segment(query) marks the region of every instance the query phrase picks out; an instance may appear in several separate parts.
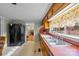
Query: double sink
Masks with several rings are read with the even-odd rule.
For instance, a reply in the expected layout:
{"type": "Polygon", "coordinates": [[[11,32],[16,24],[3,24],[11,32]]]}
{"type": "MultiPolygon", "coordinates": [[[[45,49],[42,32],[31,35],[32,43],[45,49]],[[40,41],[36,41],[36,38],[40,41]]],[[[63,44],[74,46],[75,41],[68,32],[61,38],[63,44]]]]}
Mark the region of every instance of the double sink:
{"type": "Polygon", "coordinates": [[[48,35],[44,35],[44,39],[46,40],[49,45],[62,46],[67,46],[71,44],[69,43],[68,43],[64,41],[62,40],[64,39],[60,40],[62,39],[58,39],[48,35]]]}

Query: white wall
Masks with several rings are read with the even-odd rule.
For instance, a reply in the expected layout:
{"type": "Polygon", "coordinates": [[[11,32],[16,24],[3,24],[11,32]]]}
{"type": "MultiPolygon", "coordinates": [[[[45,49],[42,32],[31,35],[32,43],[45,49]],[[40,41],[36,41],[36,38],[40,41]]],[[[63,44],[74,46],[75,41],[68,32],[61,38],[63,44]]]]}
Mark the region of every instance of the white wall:
{"type": "Polygon", "coordinates": [[[1,36],[6,36],[7,32],[6,30],[8,29],[6,27],[7,25],[6,26],[7,22],[4,17],[1,16],[0,19],[1,17],[1,36]]]}
{"type": "Polygon", "coordinates": [[[35,42],[38,43],[39,43],[40,38],[39,37],[39,28],[41,24],[41,21],[37,21],[39,22],[35,22],[35,28],[34,26],[35,30],[35,42]]]}

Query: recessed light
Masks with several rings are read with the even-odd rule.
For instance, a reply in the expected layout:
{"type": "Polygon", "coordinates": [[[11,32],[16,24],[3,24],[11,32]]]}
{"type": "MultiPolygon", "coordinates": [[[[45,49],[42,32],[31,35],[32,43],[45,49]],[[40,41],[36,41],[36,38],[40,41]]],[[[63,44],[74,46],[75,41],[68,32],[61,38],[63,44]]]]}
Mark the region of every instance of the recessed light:
{"type": "Polygon", "coordinates": [[[17,3],[10,3],[13,5],[17,5],[17,3]]]}

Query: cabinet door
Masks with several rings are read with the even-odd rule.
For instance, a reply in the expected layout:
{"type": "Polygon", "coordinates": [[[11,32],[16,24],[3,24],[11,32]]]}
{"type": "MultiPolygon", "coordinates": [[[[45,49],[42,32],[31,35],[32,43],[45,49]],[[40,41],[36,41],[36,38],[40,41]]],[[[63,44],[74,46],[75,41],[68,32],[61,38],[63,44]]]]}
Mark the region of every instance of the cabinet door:
{"type": "Polygon", "coordinates": [[[42,54],[45,56],[49,56],[49,51],[47,47],[43,41],[42,40],[40,44],[41,46],[42,54]]]}
{"type": "Polygon", "coordinates": [[[0,36],[1,34],[1,18],[0,20],[0,36]]]}
{"type": "Polygon", "coordinates": [[[2,54],[2,48],[0,48],[0,57],[2,54]]]}

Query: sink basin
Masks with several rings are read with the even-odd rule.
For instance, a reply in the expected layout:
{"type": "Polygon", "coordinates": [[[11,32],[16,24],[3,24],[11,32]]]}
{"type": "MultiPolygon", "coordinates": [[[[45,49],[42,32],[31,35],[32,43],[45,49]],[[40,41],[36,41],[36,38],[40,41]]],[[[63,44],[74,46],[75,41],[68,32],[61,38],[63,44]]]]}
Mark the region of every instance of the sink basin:
{"type": "Polygon", "coordinates": [[[44,39],[47,41],[49,45],[61,46],[65,46],[70,45],[70,44],[62,40],[54,38],[54,37],[48,35],[44,35],[44,39]]]}
{"type": "Polygon", "coordinates": [[[46,40],[49,44],[50,45],[68,45],[70,44],[62,40],[57,39],[53,38],[55,39],[46,39],[46,40]]]}

